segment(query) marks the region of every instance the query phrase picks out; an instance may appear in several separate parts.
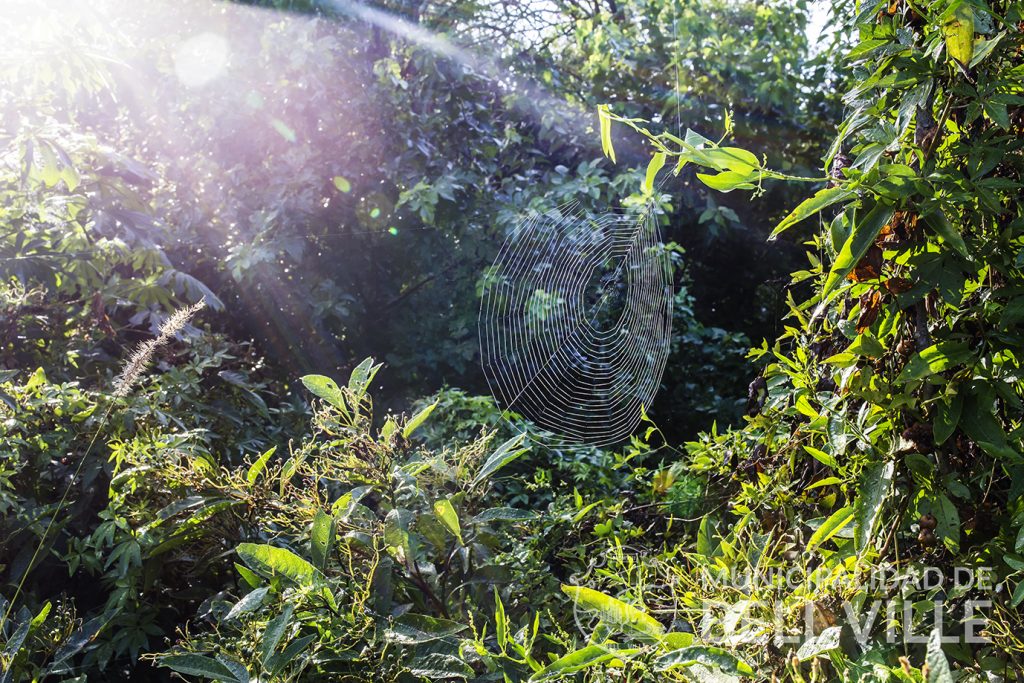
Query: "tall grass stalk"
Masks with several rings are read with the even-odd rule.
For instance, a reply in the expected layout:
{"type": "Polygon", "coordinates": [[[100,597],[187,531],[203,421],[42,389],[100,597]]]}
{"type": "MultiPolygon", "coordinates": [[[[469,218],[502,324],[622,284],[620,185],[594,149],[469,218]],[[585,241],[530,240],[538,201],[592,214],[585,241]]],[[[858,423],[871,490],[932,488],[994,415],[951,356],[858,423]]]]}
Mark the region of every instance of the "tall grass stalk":
{"type": "Polygon", "coordinates": [[[194,315],[205,307],[205,299],[201,299],[198,303],[176,311],[161,323],[157,338],[140,343],[132,352],[115,382],[111,398],[93,434],[86,451],[80,460],[43,532],[31,558],[22,575],[0,621],[0,633],[2,633],[27,578],[45,545],[51,529],[63,510],[71,491],[81,472],[84,464],[89,457],[98,438],[106,426],[117,400],[128,396],[151,362],[157,350],[166,344],[181,331],[194,315]]]}

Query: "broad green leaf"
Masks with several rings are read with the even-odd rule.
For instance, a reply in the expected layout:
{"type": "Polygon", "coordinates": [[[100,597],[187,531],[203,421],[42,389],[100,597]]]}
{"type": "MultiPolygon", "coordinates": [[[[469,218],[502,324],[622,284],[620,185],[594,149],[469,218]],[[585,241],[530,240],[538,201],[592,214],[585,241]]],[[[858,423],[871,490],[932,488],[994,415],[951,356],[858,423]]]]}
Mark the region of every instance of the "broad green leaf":
{"type": "Polygon", "coordinates": [[[818,636],[813,636],[804,642],[797,651],[796,656],[801,662],[806,661],[840,647],[841,626],[834,626],[824,629],[818,636]]]}
{"type": "Polygon", "coordinates": [[[961,2],[954,12],[952,16],[947,19],[942,28],[948,56],[966,67],[972,60],[974,49],[974,17],[973,10],[967,2],[961,2]]]}
{"type": "Polygon", "coordinates": [[[484,482],[505,465],[519,457],[529,449],[521,446],[527,436],[523,433],[511,438],[498,447],[487,459],[481,467],[471,485],[472,489],[484,482]]]}
{"type": "Polygon", "coordinates": [[[698,530],[696,547],[698,554],[709,559],[718,554],[721,544],[719,540],[716,536],[717,531],[715,527],[715,522],[713,516],[707,515],[701,521],[698,530]]]}
{"type": "Polygon", "coordinates": [[[310,535],[311,555],[314,566],[322,570],[325,568],[332,549],[336,533],[336,523],[335,518],[317,509],[313,522],[310,535]]]}
{"type": "Polygon", "coordinates": [[[408,665],[409,671],[412,675],[425,678],[432,681],[445,681],[457,678],[466,679],[474,677],[473,669],[461,659],[449,654],[435,652],[413,659],[408,665]]]}
{"type": "Polygon", "coordinates": [[[229,656],[222,654],[217,654],[215,657],[217,661],[225,666],[233,675],[233,680],[239,683],[252,683],[246,666],[241,662],[229,656]]]}
{"type": "Polygon", "coordinates": [[[261,587],[249,592],[238,601],[231,609],[225,617],[225,620],[230,620],[257,609],[262,603],[269,591],[269,587],[261,587]]]}
{"type": "Polygon", "coordinates": [[[808,541],[806,548],[808,552],[817,547],[834,536],[842,529],[854,519],[855,511],[851,505],[838,510],[825,520],[812,535],[808,541]]]}
{"type": "Polygon", "coordinates": [[[237,563],[233,563],[234,566],[239,573],[243,581],[251,588],[256,588],[263,582],[258,575],[242,565],[237,563]]]}
{"type": "Polygon", "coordinates": [[[976,41],[973,50],[973,56],[970,63],[971,68],[984,61],[993,50],[1006,35],[1008,33],[1004,30],[991,39],[976,41]]]}
{"type": "Polygon", "coordinates": [[[18,654],[23,644],[27,637],[31,627],[31,619],[25,618],[14,632],[6,644],[3,652],[4,658],[10,661],[18,654]]]}
{"type": "Polygon", "coordinates": [[[248,566],[261,574],[268,575],[278,574],[286,577],[300,584],[312,584],[317,578],[317,571],[313,565],[286,549],[266,544],[242,543],[236,549],[239,555],[248,566]]]}
{"type": "Polygon", "coordinates": [[[930,634],[927,646],[925,661],[928,668],[927,683],[954,683],[954,679],[951,672],[948,662],[942,650],[941,637],[941,632],[938,628],[934,628],[930,634]]]}
{"type": "Polygon", "coordinates": [[[276,446],[272,446],[272,447],[259,456],[259,457],[249,468],[246,475],[246,478],[249,484],[254,484],[258,476],[265,468],[267,463],[276,450],[276,446]]]}
{"type": "Polygon", "coordinates": [[[459,541],[460,544],[464,544],[461,533],[461,528],[458,516],[450,500],[446,499],[442,499],[435,502],[433,506],[434,513],[448,531],[452,533],[459,541]]]}
{"type": "Polygon", "coordinates": [[[965,343],[948,341],[944,341],[933,345],[911,356],[897,378],[897,382],[904,382],[921,379],[930,375],[941,372],[972,359],[973,355],[971,350],[965,343]]]}
{"type": "Polygon", "coordinates": [[[302,382],[307,389],[316,396],[324,400],[331,405],[341,410],[346,414],[348,413],[343,393],[335,381],[328,377],[321,375],[306,375],[301,378],[302,382]]]}
{"type": "Polygon", "coordinates": [[[233,682],[238,681],[232,670],[216,659],[198,654],[182,654],[163,657],[158,660],[160,665],[171,669],[176,672],[192,676],[199,676],[211,680],[233,682]]]}
{"type": "Polygon", "coordinates": [[[819,191],[813,196],[805,200],[800,204],[775,227],[769,237],[770,240],[794,225],[834,204],[844,201],[856,195],[854,191],[841,186],[832,188],[826,188],[819,191]]]}
{"type": "Polygon", "coordinates": [[[880,231],[893,215],[893,207],[883,203],[879,203],[867,211],[857,211],[853,228],[847,240],[840,250],[825,281],[822,294],[823,299],[837,286],[865,255],[877,237],[880,231]]]}
{"type": "Polygon", "coordinates": [[[922,218],[926,224],[960,255],[965,259],[969,259],[970,257],[967,247],[961,235],[951,223],[941,209],[937,209],[923,215],[922,218]]]}
{"type": "Polygon", "coordinates": [[[264,668],[270,668],[269,664],[276,651],[279,644],[285,633],[293,615],[294,607],[290,604],[286,604],[281,614],[269,621],[263,632],[260,643],[261,658],[264,668]]]}
{"type": "Polygon", "coordinates": [[[411,613],[407,613],[396,619],[391,626],[385,633],[385,641],[405,645],[412,645],[430,642],[454,636],[469,628],[462,624],[449,620],[411,613]]]}
{"type": "Polygon", "coordinates": [[[357,395],[364,394],[381,366],[381,364],[374,365],[372,357],[368,357],[361,362],[353,370],[350,376],[348,387],[351,392],[357,395]]]}
{"type": "Polygon", "coordinates": [[[1012,608],[1017,608],[1024,600],[1024,581],[1020,581],[1016,586],[1012,594],[1010,603],[1012,608]]]}
{"type": "Polygon", "coordinates": [[[580,586],[563,585],[561,587],[562,591],[572,598],[578,607],[595,612],[600,615],[603,621],[618,628],[631,630],[640,636],[659,641],[664,635],[664,627],[656,620],[646,613],[617,599],[595,590],[580,586]]]}
{"type": "Polygon", "coordinates": [[[266,667],[271,673],[275,677],[279,675],[291,661],[306,651],[310,643],[318,638],[318,634],[312,634],[290,641],[281,653],[274,655],[268,660],[266,667]]]}
{"type": "Polygon", "coordinates": [[[834,456],[819,449],[804,445],[803,448],[818,461],[832,469],[838,469],[839,465],[834,456]]]}
{"type": "Polygon", "coordinates": [[[811,490],[825,486],[841,484],[843,480],[835,476],[831,476],[817,481],[812,484],[808,486],[806,490],[811,490]]]}
{"type": "Polygon", "coordinates": [[[419,412],[405,424],[402,433],[403,438],[408,439],[428,418],[437,406],[439,401],[436,401],[427,406],[419,412]]]}
{"type": "Polygon", "coordinates": [[[500,507],[496,508],[491,508],[480,513],[471,519],[469,523],[478,524],[501,521],[515,522],[532,520],[537,518],[538,514],[532,511],[508,507],[500,507]]]}
{"type": "Polygon", "coordinates": [[[666,160],[666,154],[662,152],[658,152],[652,158],[648,165],[642,189],[644,194],[652,194],[654,191],[654,183],[658,173],[664,165],[666,160]]]}
{"type": "Polygon", "coordinates": [[[672,651],[655,660],[654,665],[656,670],[664,671],[680,667],[687,667],[697,664],[716,669],[728,674],[743,676],[754,676],[754,670],[745,662],[721,648],[710,646],[692,646],[672,651]]]}
{"type": "Polygon", "coordinates": [[[875,463],[866,467],[862,470],[855,500],[855,539],[858,550],[863,550],[869,547],[875,535],[877,526],[889,494],[894,472],[894,463],[890,461],[875,463]]]}
{"type": "Polygon", "coordinates": [[[509,636],[505,610],[497,586],[493,586],[493,592],[495,600],[495,632],[497,641],[500,649],[504,652],[509,636]]]}
{"type": "Polygon", "coordinates": [[[610,113],[607,105],[599,105],[598,109],[600,129],[600,134],[603,153],[614,163],[616,160],[611,134],[611,122],[610,113]]]}
{"type": "MultiPolygon", "coordinates": [[[[529,680],[530,682],[541,681],[558,676],[566,676],[623,655],[623,652],[618,652],[599,645],[590,645],[570,653],[556,660],[541,670],[533,674],[529,680]]],[[[629,653],[634,653],[638,650],[630,650],[629,653]]]]}
{"type": "Polygon", "coordinates": [[[964,402],[962,393],[958,392],[954,395],[947,397],[937,402],[933,427],[933,434],[936,445],[942,445],[952,434],[958,425],[962,412],[964,402]]]}
{"type": "Polygon", "coordinates": [[[707,151],[707,155],[724,165],[727,169],[741,173],[748,173],[748,172],[761,169],[761,162],[756,155],[749,151],[741,148],[731,147],[718,147],[707,151]]]}
{"type": "Polygon", "coordinates": [[[995,390],[988,382],[973,382],[966,388],[963,408],[959,424],[971,439],[978,443],[981,448],[994,457],[1016,462],[1021,460],[1020,454],[1009,444],[1007,435],[996,413],[995,390]]]}
{"type": "Polygon", "coordinates": [[[691,646],[694,639],[694,634],[687,632],[668,632],[662,639],[660,644],[663,650],[670,651],[691,646]]]}
{"type": "Polygon", "coordinates": [[[697,178],[706,185],[711,188],[724,193],[737,189],[749,190],[756,188],[752,181],[756,179],[758,173],[754,172],[723,171],[715,175],[697,173],[697,178]]]}

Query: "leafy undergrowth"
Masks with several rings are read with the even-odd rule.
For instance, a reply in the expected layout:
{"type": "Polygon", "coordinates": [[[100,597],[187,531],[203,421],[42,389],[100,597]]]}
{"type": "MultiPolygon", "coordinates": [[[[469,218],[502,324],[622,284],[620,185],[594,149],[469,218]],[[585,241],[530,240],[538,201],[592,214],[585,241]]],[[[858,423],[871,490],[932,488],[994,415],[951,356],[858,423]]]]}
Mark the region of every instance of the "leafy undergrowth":
{"type": "Polygon", "coordinates": [[[15,608],[2,605],[2,681],[73,679],[141,658],[127,674],[225,681],[479,681],[808,680],[940,682],[1018,680],[1024,676],[1024,472],[1023,427],[1024,217],[1019,200],[1024,162],[1024,9],[1018,1],[861,2],[849,20],[858,37],[849,52],[848,114],[827,157],[828,178],[800,178],[772,169],[764,157],[696,134],[651,133],[643,122],[601,109],[602,139],[611,154],[613,121],[629,124],[655,146],[654,172],[664,166],[718,191],[759,190],[766,181],[806,182],[816,191],[777,226],[777,234],[820,214],[822,229],[808,241],[809,267],[795,274],[785,332],[749,354],[758,366],[742,428],[706,433],[676,450],[651,421],[619,449],[570,448],[516,420],[496,427],[500,413],[490,400],[449,389],[418,405],[409,417],[373,414],[369,389],[379,367],[367,359],[341,384],[320,374],[302,377],[302,391],[313,400],[309,428],[279,429],[276,419],[294,420],[300,408],[267,406],[245,376],[223,406],[251,405],[240,417],[203,405],[192,420],[175,412],[183,397],[202,397],[198,377],[205,366],[237,373],[232,360],[200,333],[174,342],[161,370],[166,379],[124,402],[38,372],[4,373],[0,500],[11,575],[31,577],[15,608]],[[111,445],[111,462],[81,470],[95,434],[111,445]],[[245,442],[245,461],[213,452],[245,442]],[[52,590],[67,576],[76,577],[74,595],[52,590]],[[83,581],[104,589],[93,605],[83,581]],[[71,514],[58,501],[73,486],[71,514]]]}

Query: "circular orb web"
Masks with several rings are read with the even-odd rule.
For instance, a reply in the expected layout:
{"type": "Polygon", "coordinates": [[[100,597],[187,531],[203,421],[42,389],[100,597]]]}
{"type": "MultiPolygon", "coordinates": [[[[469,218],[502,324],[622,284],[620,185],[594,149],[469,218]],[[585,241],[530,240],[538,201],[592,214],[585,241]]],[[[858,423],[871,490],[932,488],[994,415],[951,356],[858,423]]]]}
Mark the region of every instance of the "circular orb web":
{"type": "Polygon", "coordinates": [[[661,242],[656,220],[649,209],[588,215],[571,204],[553,212],[524,219],[506,240],[484,281],[479,322],[482,365],[492,393],[506,411],[518,412],[543,429],[559,434],[569,443],[607,445],[620,441],[633,431],[657,392],[670,348],[673,289],[668,255],[661,242]]]}

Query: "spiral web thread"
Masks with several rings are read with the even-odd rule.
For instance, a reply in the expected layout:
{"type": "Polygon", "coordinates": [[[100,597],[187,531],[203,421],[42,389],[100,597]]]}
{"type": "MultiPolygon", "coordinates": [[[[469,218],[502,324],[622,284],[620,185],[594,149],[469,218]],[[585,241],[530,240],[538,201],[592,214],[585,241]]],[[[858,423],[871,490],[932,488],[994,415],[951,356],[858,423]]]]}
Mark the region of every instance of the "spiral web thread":
{"type": "Polygon", "coordinates": [[[620,441],[635,428],[659,387],[671,343],[672,281],[668,256],[660,240],[657,222],[649,205],[641,211],[614,211],[592,216],[572,202],[553,211],[524,219],[508,237],[486,278],[480,310],[480,339],[483,369],[492,392],[507,413],[518,412],[543,429],[559,434],[570,444],[608,445],[620,441]]]}

